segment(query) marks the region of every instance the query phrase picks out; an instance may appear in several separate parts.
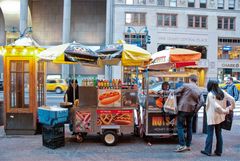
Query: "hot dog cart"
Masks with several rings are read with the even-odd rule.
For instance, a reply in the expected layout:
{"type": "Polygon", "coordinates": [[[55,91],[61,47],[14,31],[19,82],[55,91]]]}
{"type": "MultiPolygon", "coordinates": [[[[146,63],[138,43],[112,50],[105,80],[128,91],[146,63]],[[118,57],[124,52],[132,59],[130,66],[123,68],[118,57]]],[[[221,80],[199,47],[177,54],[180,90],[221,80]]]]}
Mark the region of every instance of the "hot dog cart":
{"type": "Polygon", "coordinates": [[[177,136],[177,130],[176,126],[177,122],[177,118],[176,114],[172,114],[165,111],[164,110],[163,106],[168,97],[169,92],[166,93],[162,92],[158,93],[161,91],[161,86],[163,82],[168,82],[170,86],[170,91],[177,88],[182,85],[183,82],[188,82],[188,77],[192,74],[198,74],[194,73],[186,72],[184,67],[189,66],[194,66],[201,57],[201,53],[195,51],[183,49],[171,48],[156,53],[152,55],[152,61],[144,73],[142,91],[140,92],[141,102],[141,108],[142,119],[140,123],[140,136],[177,136]]]}
{"type": "MultiPolygon", "coordinates": [[[[74,121],[73,126],[74,132],[77,136],[78,140],[81,141],[86,134],[100,134],[103,142],[107,145],[115,145],[118,141],[118,136],[126,134],[133,134],[135,130],[135,126],[136,110],[139,104],[138,97],[138,89],[137,84],[133,85],[129,79],[123,79],[98,80],[98,88],[94,87],[83,86],[79,88],[79,103],[78,107],[74,107],[74,121]]],[[[100,59],[99,59],[98,63],[106,65],[116,65],[121,62],[121,77],[122,79],[125,67],[132,67],[136,68],[145,64],[149,63],[150,57],[150,53],[145,50],[134,45],[124,44],[111,44],[113,45],[108,45],[103,48],[96,51],[99,55],[100,59]]]]}
{"type": "Polygon", "coordinates": [[[176,125],[177,121],[177,117],[176,114],[165,112],[163,107],[169,95],[176,87],[179,82],[174,81],[177,80],[181,80],[186,83],[188,82],[188,77],[194,73],[179,72],[157,71],[150,71],[146,70],[144,73],[142,93],[140,97],[143,100],[141,104],[143,106],[141,114],[142,113],[143,114],[142,127],[143,128],[141,131],[143,136],[169,136],[167,137],[173,136],[177,136],[177,129],[176,125]],[[162,90],[162,85],[164,82],[168,82],[170,86],[170,87],[169,91],[166,91],[162,90]]]}
{"type": "Polygon", "coordinates": [[[79,105],[73,107],[73,131],[77,137],[78,141],[82,141],[87,134],[100,134],[103,142],[107,145],[115,145],[118,141],[118,136],[126,134],[133,134],[134,130],[134,111],[138,106],[137,89],[100,89],[96,87],[92,86],[79,86],[79,105]]]}

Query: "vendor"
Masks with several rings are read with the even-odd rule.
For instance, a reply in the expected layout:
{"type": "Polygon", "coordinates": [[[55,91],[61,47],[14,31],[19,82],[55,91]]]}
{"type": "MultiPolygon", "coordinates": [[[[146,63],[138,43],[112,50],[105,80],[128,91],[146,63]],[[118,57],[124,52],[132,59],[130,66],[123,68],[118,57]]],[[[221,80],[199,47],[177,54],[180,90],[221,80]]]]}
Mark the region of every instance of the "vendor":
{"type": "MultiPolygon", "coordinates": [[[[70,79],[72,80],[69,80],[69,85],[67,90],[64,96],[64,101],[66,102],[70,102],[73,104],[71,105],[76,105],[77,107],[76,103],[79,98],[79,90],[78,81],[74,79],[70,79]],[[74,97],[74,89],[75,91],[75,100],[74,97]]],[[[71,107],[69,110],[69,119],[68,117],[69,127],[70,131],[73,131],[73,110],[71,107]]]]}
{"type": "Polygon", "coordinates": [[[79,99],[79,90],[78,81],[76,79],[73,79],[69,80],[69,85],[67,90],[64,96],[64,101],[67,102],[72,102],[70,103],[74,104],[74,101],[77,99],[79,99]],[[75,90],[75,100],[74,97],[74,88],[75,90]]]}
{"type": "Polygon", "coordinates": [[[167,82],[163,82],[162,84],[162,88],[158,93],[164,96],[168,96],[170,92],[170,84],[167,82]]]}

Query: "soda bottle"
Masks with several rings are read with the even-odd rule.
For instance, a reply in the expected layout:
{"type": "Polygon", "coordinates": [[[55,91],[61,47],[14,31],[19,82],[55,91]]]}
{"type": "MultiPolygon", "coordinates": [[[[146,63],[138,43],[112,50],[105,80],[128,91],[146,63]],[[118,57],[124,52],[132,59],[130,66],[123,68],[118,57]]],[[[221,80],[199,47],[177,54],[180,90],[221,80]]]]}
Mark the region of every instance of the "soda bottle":
{"type": "Polygon", "coordinates": [[[110,85],[109,80],[106,80],[106,85],[107,83],[106,87],[107,85],[107,89],[110,89],[110,85]]]}
{"type": "Polygon", "coordinates": [[[115,79],[113,79],[112,82],[112,88],[115,89],[115,79]]]}
{"type": "Polygon", "coordinates": [[[116,79],[115,82],[115,88],[118,89],[118,79],[116,79]]]}
{"type": "Polygon", "coordinates": [[[104,83],[103,85],[103,80],[101,80],[101,89],[103,89],[104,83]]]}
{"type": "Polygon", "coordinates": [[[109,88],[112,89],[113,88],[112,85],[112,80],[109,80],[109,88]]]}
{"type": "Polygon", "coordinates": [[[122,84],[120,78],[118,81],[118,88],[121,89],[122,84]]]}
{"type": "Polygon", "coordinates": [[[101,86],[101,84],[100,80],[97,80],[97,85],[99,90],[101,86]]]}

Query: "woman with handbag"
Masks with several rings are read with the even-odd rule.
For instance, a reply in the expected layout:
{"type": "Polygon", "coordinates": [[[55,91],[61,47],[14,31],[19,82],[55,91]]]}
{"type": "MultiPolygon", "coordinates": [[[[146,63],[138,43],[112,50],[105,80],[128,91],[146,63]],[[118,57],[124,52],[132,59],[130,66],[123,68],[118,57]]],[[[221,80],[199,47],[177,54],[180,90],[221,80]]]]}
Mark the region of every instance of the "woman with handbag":
{"type": "Polygon", "coordinates": [[[205,144],[205,149],[201,151],[201,153],[206,155],[211,156],[212,151],[213,133],[215,128],[216,142],[216,148],[214,152],[216,156],[221,156],[223,147],[222,131],[221,124],[225,119],[225,115],[229,113],[229,111],[234,109],[235,107],[235,101],[233,97],[231,96],[226,92],[220,89],[218,85],[218,82],[214,80],[210,80],[207,85],[208,94],[206,104],[207,125],[207,136],[205,144]],[[227,101],[229,101],[231,106],[227,106],[227,101]]]}

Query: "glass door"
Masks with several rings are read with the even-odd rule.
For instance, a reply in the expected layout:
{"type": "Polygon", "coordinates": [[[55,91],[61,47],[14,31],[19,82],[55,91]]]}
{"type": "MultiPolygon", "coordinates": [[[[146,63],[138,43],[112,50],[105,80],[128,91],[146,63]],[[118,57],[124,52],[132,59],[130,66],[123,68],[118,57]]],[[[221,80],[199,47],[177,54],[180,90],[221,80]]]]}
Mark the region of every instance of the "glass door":
{"type": "Polygon", "coordinates": [[[38,107],[39,107],[43,105],[45,105],[45,92],[46,94],[45,89],[45,63],[41,61],[39,61],[38,64],[38,68],[37,83],[37,95],[38,105],[37,103],[38,107]]]}
{"type": "Polygon", "coordinates": [[[30,83],[29,76],[29,61],[27,60],[11,60],[10,63],[10,90],[9,94],[10,102],[10,111],[20,112],[29,111],[29,81],[30,83]]]}

